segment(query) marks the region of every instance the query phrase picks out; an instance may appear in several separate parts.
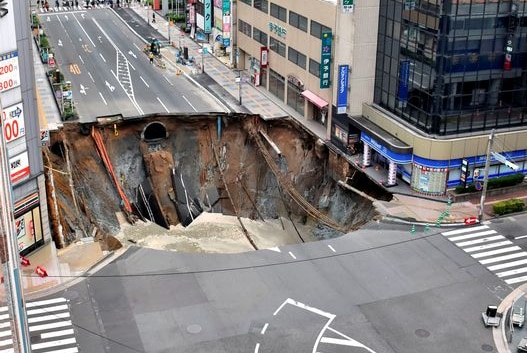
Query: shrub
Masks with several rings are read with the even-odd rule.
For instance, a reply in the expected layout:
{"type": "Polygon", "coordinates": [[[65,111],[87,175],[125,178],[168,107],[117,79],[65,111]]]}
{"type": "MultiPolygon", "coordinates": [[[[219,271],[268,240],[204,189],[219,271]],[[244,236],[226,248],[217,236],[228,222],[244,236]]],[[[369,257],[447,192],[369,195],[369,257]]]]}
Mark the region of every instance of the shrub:
{"type": "Polygon", "coordinates": [[[40,47],[43,48],[49,48],[49,42],[46,36],[45,37],[44,35],[40,37],[40,47]]]}
{"type": "MultiPolygon", "coordinates": [[[[511,186],[517,185],[523,182],[525,175],[522,173],[513,174],[491,179],[488,182],[487,189],[494,189],[511,186]]],[[[463,185],[458,185],[455,189],[455,194],[469,193],[476,192],[475,183],[467,185],[466,189],[463,185]]]]}
{"type": "Polygon", "coordinates": [[[523,211],[525,209],[525,205],[523,201],[524,200],[516,199],[510,199],[508,200],[496,202],[493,206],[493,212],[498,215],[502,215],[517,212],[523,211]]]}

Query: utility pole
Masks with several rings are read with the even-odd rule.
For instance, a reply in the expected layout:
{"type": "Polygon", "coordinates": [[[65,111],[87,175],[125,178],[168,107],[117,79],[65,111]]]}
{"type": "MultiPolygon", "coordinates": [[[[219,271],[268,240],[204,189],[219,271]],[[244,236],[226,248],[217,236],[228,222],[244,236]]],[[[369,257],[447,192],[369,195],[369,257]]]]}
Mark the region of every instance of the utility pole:
{"type": "Polygon", "coordinates": [[[495,131],[496,130],[492,129],[488,139],[487,149],[486,153],[486,157],[484,173],[483,187],[481,195],[478,219],[480,222],[483,221],[484,213],[484,205],[486,197],[488,181],[488,177],[489,173],[491,157],[491,151],[493,143],[494,135],[495,131]]]}
{"type": "MultiPolygon", "coordinates": [[[[2,120],[0,123],[0,225],[0,259],[2,263],[4,278],[4,283],[9,312],[12,324],[12,336],[14,352],[21,353],[30,353],[26,318],[25,315],[25,305],[23,297],[19,267],[19,258],[18,247],[16,243],[16,237],[13,202],[6,142],[4,138],[4,125],[2,120]]],[[[0,100],[0,113],[4,112],[0,100]]]]}

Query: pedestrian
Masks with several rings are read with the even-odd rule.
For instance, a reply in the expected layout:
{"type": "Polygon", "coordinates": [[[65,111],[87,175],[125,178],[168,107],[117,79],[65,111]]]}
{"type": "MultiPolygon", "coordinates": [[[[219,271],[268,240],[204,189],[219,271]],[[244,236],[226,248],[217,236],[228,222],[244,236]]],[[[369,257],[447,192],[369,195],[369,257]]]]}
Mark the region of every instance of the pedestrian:
{"type": "Polygon", "coordinates": [[[153,64],[154,62],[154,55],[151,51],[149,54],[150,63],[153,64]]]}
{"type": "Polygon", "coordinates": [[[155,13],[152,13],[152,23],[155,23],[156,22],[155,17],[155,13]]]}

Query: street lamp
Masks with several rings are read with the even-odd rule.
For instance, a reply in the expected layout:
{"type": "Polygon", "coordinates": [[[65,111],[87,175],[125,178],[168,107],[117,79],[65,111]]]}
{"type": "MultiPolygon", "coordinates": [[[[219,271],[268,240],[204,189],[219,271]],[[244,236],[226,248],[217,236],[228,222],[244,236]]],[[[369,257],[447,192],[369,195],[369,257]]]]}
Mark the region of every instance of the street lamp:
{"type": "Polygon", "coordinates": [[[239,83],[238,84],[238,91],[239,101],[238,103],[241,107],[242,103],[242,85],[243,73],[242,75],[243,70],[239,69],[238,70],[234,70],[238,72],[238,77],[235,78],[235,82],[239,83]]]}

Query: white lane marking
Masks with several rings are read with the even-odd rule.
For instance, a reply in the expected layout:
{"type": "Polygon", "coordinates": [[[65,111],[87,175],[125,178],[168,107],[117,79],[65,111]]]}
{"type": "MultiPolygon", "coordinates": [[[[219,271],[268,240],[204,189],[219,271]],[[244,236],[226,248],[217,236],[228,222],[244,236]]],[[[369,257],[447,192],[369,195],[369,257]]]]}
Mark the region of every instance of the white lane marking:
{"type": "Polygon", "coordinates": [[[353,346],[362,348],[372,353],[376,353],[373,350],[359,342],[353,339],[330,327],[327,329],[345,338],[345,340],[334,338],[326,337],[322,337],[321,342],[328,343],[330,343],[340,345],[353,346]]]}
{"type": "Polygon", "coordinates": [[[67,302],[67,299],[62,297],[58,297],[60,298],[54,298],[46,300],[36,301],[26,303],[26,307],[28,308],[45,305],[61,303],[67,302]]]}
{"type": "Polygon", "coordinates": [[[44,353],[78,353],[78,348],[76,347],[72,347],[70,348],[60,349],[58,350],[48,351],[44,353]]]}
{"type": "Polygon", "coordinates": [[[52,306],[54,307],[39,308],[35,309],[27,310],[27,314],[28,316],[44,314],[51,312],[59,311],[68,310],[68,306],[69,305],[65,304],[64,305],[52,306]]]}
{"type": "Polygon", "coordinates": [[[300,308],[311,312],[329,319],[332,320],[336,317],[336,315],[323,311],[319,309],[315,308],[294,300],[290,298],[287,298],[273,314],[275,317],[278,313],[285,305],[289,304],[300,308]]]}
{"type": "Polygon", "coordinates": [[[197,111],[197,110],[190,102],[185,96],[182,96],[182,97],[192,108],[196,113],[197,111]]]}
{"type": "Polygon", "coordinates": [[[527,252],[520,252],[518,253],[517,253],[506,255],[501,256],[479,261],[482,264],[489,264],[491,263],[504,261],[516,258],[523,257],[527,256],[527,252]]]}
{"type": "Polygon", "coordinates": [[[61,336],[72,335],[74,334],[74,330],[72,329],[64,329],[66,330],[52,331],[54,332],[43,333],[41,334],[41,338],[44,339],[52,338],[61,336]]]}
{"type": "Polygon", "coordinates": [[[128,61],[127,60],[128,65],[135,71],[136,71],[135,67],[128,61]]]}
{"type": "Polygon", "coordinates": [[[523,259],[525,260],[520,260],[502,264],[486,267],[490,270],[493,271],[516,266],[527,264],[527,259],[523,259]]]}
{"type": "Polygon", "coordinates": [[[32,344],[31,347],[32,350],[41,349],[47,348],[61,346],[59,345],[75,344],[76,342],[75,338],[67,338],[69,339],[65,339],[47,342],[32,344]]]}
{"type": "Polygon", "coordinates": [[[254,353],[258,353],[260,345],[260,343],[256,343],[254,351],[254,353]]]}
{"type": "Polygon", "coordinates": [[[173,86],[173,83],[165,76],[167,75],[163,75],[163,76],[168,83],[172,86],[173,86]]]}
{"type": "Polygon", "coordinates": [[[281,253],[281,250],[277,247],[270,247],[272,248],[267,248],[267,250],[275,251],[276,252],[281,253]]]}
{"type": "Polygon", "coordinates": [[[327,245],[331,251],[336,252],[336,251],[331,245],[327,245]]]}
{"type": "Polygon", "coordinates": [[[7,306],[4,306],[0,307],[0,312],[7,311],[8,310],[7,306]]]}
{"type": "Polygon", "coordinates": [[[4,340],[0,340],[0,346],[10,345],[13,344],[13,340],[11,337],[10,339],[4,340]]]}
{"type": "Polygon", "coordinates": [[[527,272],[527,268],[525,266],[524,268],[516,269],[502,272],[496,273],[497,276],[501,278],[502,277],[506,277],[523,273],[527,272]]]}
{"type": "Polygon", "coordinates": [[[101,92],[99,92],[99,94],[105,105],[107,105],[107,103],[103,96],[101,92]]]}
{"type": "Polygon", "coordinates": [[[513,284],[521,282],[527,281],[527,276],[521,276],[523,277],[518,277],[506,280],[504,281],[508,284],[513,284]]]}
{"type": "Polygon", "coordinates": [[[510,247],[494,250],[489,251],[480,253],[473,254],[472,257],[476,259],[478,258],[490,256],[514,251],[521,250],[522,249],[518,246],[514,246],[510,247]]]}
{"type": "Polygon", "coordinates": [[[457,246],[461,247],[478,244],[491,242],[503,239],[507,239],[501,235],[499,235],[497,236],[488,237],[484,238],[470,241],[461,242],[459,243],[455,243],[457,246]]]}
{"type": "Polygon", "coordinates": [[[488,229],[489,227],[485,225],[481,225],[483,226],[479,226],[467,228],[463,228],[450,231],[441,233],[442,234],[445,236],[447,236],[465,233],[471,232],[479,230],[488,229]]]}
{"type": "Polygon", "coordinates": [[[508,245],[512,244],[512,242],[507,240],[501,242],[493,243],[479,246],[468,248],[463,249],[463,251],[467,252],[471,252],[480,250],[484,250],[492,248],[500,247],[501,246],[508,245]]]}
{"type": "Polygon", "coordinates": [[[289,250],[289,255],[294,259],[296,259],[296,256],[290,251],[289,250]]]}
{"type": "Polygon", "coordinates": [[[266,331],[266,328],[267,330],[269,324],[267,323],[265,323],[261,331],[261,334],[264,335],[266,331]]]}
{"type": "Polygon", "coordinates": [[[99,55],[104,62],[106,63],[106,60],[102,54],[103,53],[99,53],[99,55]]]}
{"type": "Polygon", "coordinates": [[[2,322],[4,323],[0,323],[0,329],[9,328],[10,328],[10,322],[2,322]]]}
{"type": "Polygon", "coordinates": [[[2,331],[0,333],[0,337],[2,337],[11,336],[12,334],[11,330],[9,329],[10,330],[2,331]]]}
{"type": "Polygon", "coordinates": [[[39,325],[29,326],[29,330],[30,332],[37,331],[48,330],[48,329],[61,327],[72,326],[72,321],[70,320],[65,320],[63,321],[57,322],[49,324],[43,324],[39,325]]]}
{"type": "Polygon", "coordinates": [[[27,321],[29,323],[35,323],[39,322],[55,320],[60,319],[65,319],[70,317],[70,313],[68,312],[66,313],[59,313],[51,315],[41,316],[33,318],[28,318],[27,321]]]}
{"type": "Polygon", "coordinates": [[[160,99],[159,97],[156,97],[159,102],[163,107],[166,111],[168,114],[169,112],[169,111],[165,105],[160,99]]]}
{"type": "Polygon", "coordinates": [[[520,239],[527,238],[527,235],[522,235],[524,236],[518,236],[514,238],[516,239],[520,239]]]}
{"type": "Polygon", "coordinates": [[[9,319],[9,314],[4,314],[0,315],[0,320],[4,320],[9,319]]]}
{"type": "Polygon", "coordinates": [[[14,348],[10,348],[8,349],[7,349],[0,351],[2,353],[15,353],[14,350],[14,348]]]}
{"type": "Polygon", "coordinates": [[[90,78],[92,81],[93,82],[95,82],[90,72],[88,72],[88,74],[90,78]]]}
{"type": "Polygon", "coordinates": [[[133,44],[137,50],[141,51],[143,49],[139,48],[139,46],[135,43],[133,43],[133,44]]]}
{"type": "Polygon", "coordinates": [[[150,87],[147,82],[146,82],[142,76],[139,76],[140,78],[143,82],[148,88],[150,87]]]}
{"type": "Polygon", "coordinates": [[[459,236],[448,238],[450,241],[454,242],[467,239],[474,238],[487,235],[495,234],[498,233],[494,230],[488,230],[486,231],[473,233],[459,236]]]}
{"type": "Polygon", "coordinates": [[[85,65],[83,58],[82,59],[81,55],[79,55],[79,58],[83,65],[84,63],[85,65]]]}
{"type": "Polygon", "coordinates": [[[95,43],[93,41],[79,21],[75,15],[73,15],[78,24],[86,36],[93,46],[94,47],[96,47],[95,43]]]}

